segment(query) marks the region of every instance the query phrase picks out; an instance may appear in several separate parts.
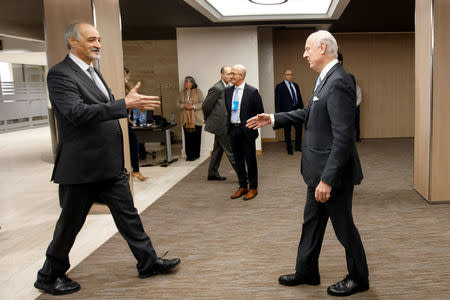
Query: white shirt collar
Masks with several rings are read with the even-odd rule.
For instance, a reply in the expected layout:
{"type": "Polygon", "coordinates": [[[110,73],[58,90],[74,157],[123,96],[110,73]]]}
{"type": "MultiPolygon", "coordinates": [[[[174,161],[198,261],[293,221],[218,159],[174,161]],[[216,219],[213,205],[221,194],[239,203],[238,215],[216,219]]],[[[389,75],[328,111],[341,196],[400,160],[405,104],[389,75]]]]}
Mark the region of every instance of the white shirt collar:
{"type": "Polygon", "coordinates": [[[288,85],[290,84],[290,80],[289,82],[288,80],[284,79],[285,84],[288,85]]]}
{"type": "Polygon", "coordinates": [[[242,91],[243,90],[245,86],[245,82],[244,82],[239,86],[234,86],[236,87],[234,88],[239,87],[240,90],[242,91]]]}
{"type": "Polygon", "coordinates": [[[226,83],[221,79],[221,81],[224,85],[226,87],[229,85],[226,83]]]}
{"type": "Polygon", "coordinates": [[[323,69],[320,74],[321,80],[323,80],[329,71],[335,64],[339,63],[337,59],[335,59],[333,60],[326,65],[323,69]]]}
{"type": "Polygon", "coordinates": [[[92,62],[90,65],[87,64],[82,60],[73,54],[71,53],[69,53],[69,57],[84,71],[87,71],[90,66],[93,66],[92,62]]]}

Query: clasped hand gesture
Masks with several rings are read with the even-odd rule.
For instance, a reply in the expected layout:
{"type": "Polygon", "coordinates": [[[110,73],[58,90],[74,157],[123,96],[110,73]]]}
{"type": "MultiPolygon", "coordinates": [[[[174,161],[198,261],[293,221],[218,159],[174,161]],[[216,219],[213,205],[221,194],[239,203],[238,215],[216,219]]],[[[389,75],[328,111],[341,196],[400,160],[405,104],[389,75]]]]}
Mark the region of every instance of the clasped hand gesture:
{"type": "Polygon", "coordinates": [[[130,91],[126,97],[125,98],[126,107],[129,108],[134,109],[149,110],[153,110],[158,107],[159,107],[160,101],[155,100],[160,98],[156,96],[152,96],[142,95],[137,92],[141,85],[139,81],[130,91]]]}

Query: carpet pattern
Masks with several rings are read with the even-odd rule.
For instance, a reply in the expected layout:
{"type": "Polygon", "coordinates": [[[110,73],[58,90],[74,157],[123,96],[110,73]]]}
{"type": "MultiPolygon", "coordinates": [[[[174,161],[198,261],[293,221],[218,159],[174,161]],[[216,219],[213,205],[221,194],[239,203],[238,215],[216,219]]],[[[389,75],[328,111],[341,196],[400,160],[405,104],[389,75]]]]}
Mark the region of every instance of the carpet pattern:
{"type": "MultiPolygon", "coordinates": [[[[238,187],[238,181],[225,157],[220,172],[229,179],[223,182],[206,181],[209,159],[177,184],[141,214],[144,225],[152,240],[159,256],[169,250],[167,257],[180,257],[183,262],[176,273],[139,280],[135,266],[135,260],[122,237],[118,233],[71,271],[69,276],[83,287],[78,293],[58,298],[85,299],[329,299],[325,288],[346,276],[345,252],[335,237],[330,221],[325,235],[320,259],[321,285],[289,287],[278,285],[278,275],[294,272],[296,253],[300,235],[306,192],[306,187],[300,174],[300,152],[288,157],[283,143],[266,143],[263,155],[258,156],[259,178],[259,195],[254,199],[246,202],[241,199],[230,200],[230,196],[238,187]]],[[[450,295],[450,205],[429,205],[412,188],[413,139],[388,139],[384,140],[365,140],[358,145],[365,178],[362,184],[354,189],[353,214],[365,247],[369,266],[371,290],[351,297],[355,299],[448,299],[450,295]]],[[[54,297],[44,294],[38,299],[53,299],[54,297]]]]}

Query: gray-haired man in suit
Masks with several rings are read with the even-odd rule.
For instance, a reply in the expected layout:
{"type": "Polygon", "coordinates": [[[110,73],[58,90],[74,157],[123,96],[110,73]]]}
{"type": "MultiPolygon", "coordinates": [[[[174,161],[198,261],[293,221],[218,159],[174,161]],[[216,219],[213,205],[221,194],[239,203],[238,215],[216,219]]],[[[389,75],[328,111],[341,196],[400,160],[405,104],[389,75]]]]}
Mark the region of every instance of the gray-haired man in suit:
{"type": "Polygon", "coordinates": [[[100,58],[100,36],[93,25],[85,23],[73,23],[68,26],[65,32],[65,40],[70,52],[63,61],[57,64],[49,70],[47,80],[50,100],[58,123],[59,140],[52,180],[59,185],[59,194],[62,210],[55,227],[53,238],[47,250],[44,265],[39,271],[34,287],[54,295],[70,294],[80,290],[80,285],[67,277],[66,273],[70,267],[69,253],[94,201],[102,199],[108,207],[119,231],[126,241],[137,261],[139,277],[144,278],[172,271],[180,262],[179,258],[170,260],[158,258],[149,237],[145,232],[138,213],[134,205],[128,181],[128,175],[124,166],[123,141],[121,128],[118,119],[127,117],[127,108],[151,110],[159,106],[158,97],[137,94],[140,82],[124,98],[116,101],[100,72],[93,65],[93,61],[100,58]]]}
{"type": "Polygon", "coordinates": [[[205,122],[205,131],[209,132],[215,135],[214,144],[208,171],[208,180],[226,180],[226,177],[220,176],[218,171],[223,154],[225,152],[233,168],[236,170],[236,165],[228,134],[227,123],[227,117],[228,115],[225,103],[225,88],[229,83],[231,78],[230,77],[231,67],[225,66],[221,68],[220,73],[221,78],[215,85],[210,88],[202,106],[205,122]]]}
{"type": "Polygon", "coordinates": [[[355,82],[337,61],[337,43],[334,37],[327,31],[322,30],[310,35],[306,42],[303,56],[309,63],[311,69],[319,73],[313,94],[307,106],[303,109],[269,115],[270,114],[260,114],[248,121],[248,127],[256,129],[265,125],[274,124],[274,129],[290,124],[294,124],[305,121],[305,136],[303,141],[301,173],[308,186],[304,214],[304,220],[302,234],[298,249],[295,274],[282,275],[279,279],[280,284],[292,286],[301,284],[320,285],[320,277],[318,260],[327,223],[330,218],[337,237],[345,249],[348,274],[342,281],[330,286],[327,291],[332,296],[346,296],[369,289],[368,268],[365,253],[361,239],[352,217],[352,198],[354,185],[360,184],[363,176],[354,138],[356,97],[355,82]]]}

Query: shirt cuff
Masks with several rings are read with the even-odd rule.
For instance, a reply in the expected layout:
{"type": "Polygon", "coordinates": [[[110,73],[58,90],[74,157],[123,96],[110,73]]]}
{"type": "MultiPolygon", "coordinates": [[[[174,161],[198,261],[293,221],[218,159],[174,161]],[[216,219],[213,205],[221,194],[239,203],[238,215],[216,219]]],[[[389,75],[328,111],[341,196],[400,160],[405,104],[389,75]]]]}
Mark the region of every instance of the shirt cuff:
{"type": "Polygon", "coordinates": [[[275,121],[274,114],[270,114],[271,124],[273,127],[275,123],[275,121]]]}

